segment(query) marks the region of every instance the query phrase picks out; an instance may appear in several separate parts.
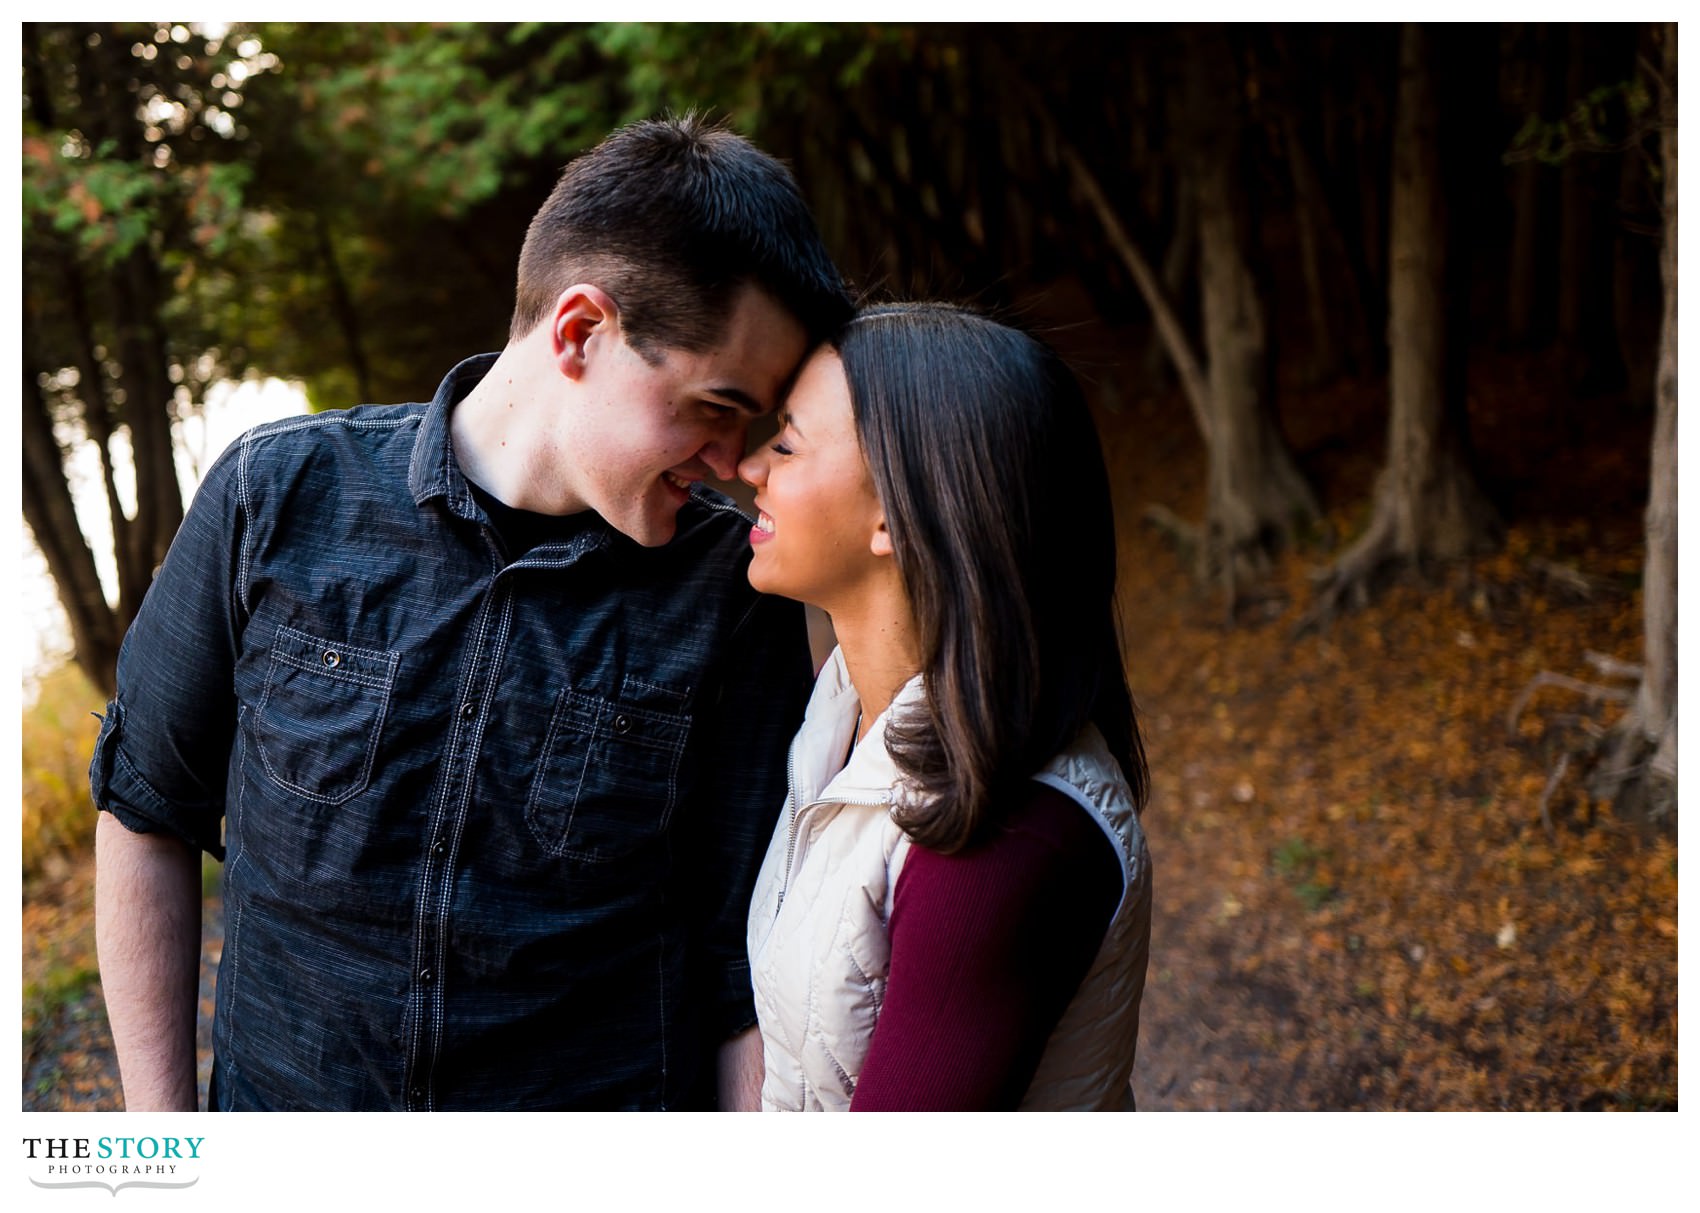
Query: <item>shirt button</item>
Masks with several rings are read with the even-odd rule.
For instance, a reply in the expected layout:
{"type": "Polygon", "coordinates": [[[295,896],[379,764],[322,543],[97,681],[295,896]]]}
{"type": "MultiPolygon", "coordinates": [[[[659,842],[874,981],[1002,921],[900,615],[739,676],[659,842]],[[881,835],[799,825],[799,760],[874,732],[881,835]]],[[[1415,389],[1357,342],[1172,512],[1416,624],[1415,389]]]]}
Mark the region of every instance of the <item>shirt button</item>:
{"type": "Polygon", "coordinates": [[[411,1099],[415,1101],[422,1101],[424,1096],[422,1089],[418,1087],[412,1087],[409,1093],[411,1099]]]}
{"type": "Polygon", "coordinates": [[[325,650],[322,655],[322,659],[323,665],[327,668],[333,669],[340,665],[341,657],[335,650],[325,650]]]}
{"type": "Polygon", "coordinates": [[[434,972],[429,969],[424,969],[419,974],[418,978],[421,983],[427,985],[432,984],[434,980],[434,972]]]}
{"type": "Polygon", "coordinates": [[[439,839],[434,844],[432,848],[433,854],[439,857],[446,855],[448,849],[445,841],[439,839]]]}
{"type": "Polygon", "coordinates": [[[477,714],[477,702],[468,700],[461,708],[461,714],[464,719],[470,720],[477,714]]]}
{"type": "Polygon", "coordinates": [[[614,733],[622,735],[628,733],[631,727],[631,719],[623,714],[615,717],[613,724],[614,733]]]}

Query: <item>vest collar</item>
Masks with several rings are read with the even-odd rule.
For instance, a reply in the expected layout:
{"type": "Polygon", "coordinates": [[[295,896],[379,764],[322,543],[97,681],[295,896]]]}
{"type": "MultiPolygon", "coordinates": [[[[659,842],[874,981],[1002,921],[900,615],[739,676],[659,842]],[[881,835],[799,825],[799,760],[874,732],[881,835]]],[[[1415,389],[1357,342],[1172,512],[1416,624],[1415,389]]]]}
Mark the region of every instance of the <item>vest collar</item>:
{"type": "Polygon", "coordinates": [[[792,757],[794,786],[798,807],[821,801],[888,805],[902,776],[884,744],[885,729],[894,714],[923,701],[923,677],[918,674],[905,684],[845,761],[845,752],[850,749],[860,711],[859,699],[850,681],[841,648],[835,648],[822,669],[795,744],[792,757]]]}

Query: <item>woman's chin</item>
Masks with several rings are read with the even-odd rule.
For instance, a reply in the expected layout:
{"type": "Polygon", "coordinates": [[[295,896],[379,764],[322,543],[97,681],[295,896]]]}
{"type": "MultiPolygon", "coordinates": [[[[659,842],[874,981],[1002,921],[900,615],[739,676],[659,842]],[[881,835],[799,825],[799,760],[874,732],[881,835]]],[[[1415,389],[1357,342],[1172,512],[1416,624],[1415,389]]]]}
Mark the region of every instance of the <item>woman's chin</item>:
{"type": "Polygon", "coordinates": [[[760,593],[789,598],[806,603],[813,603],[814,599],[807,593],[807,587],[796,586],[782,576],[776,575],[772,569],[765,567],[759,554],[747,569],[747,578],[751,586],[760,593]]]}
{"type": "Polygon", "coordinates": [[[747,578],[751,586],[760,593],[783,595],[783,590],[778,587],[770,569],[765,568],[759,552],[747,569],[747,578]]]}

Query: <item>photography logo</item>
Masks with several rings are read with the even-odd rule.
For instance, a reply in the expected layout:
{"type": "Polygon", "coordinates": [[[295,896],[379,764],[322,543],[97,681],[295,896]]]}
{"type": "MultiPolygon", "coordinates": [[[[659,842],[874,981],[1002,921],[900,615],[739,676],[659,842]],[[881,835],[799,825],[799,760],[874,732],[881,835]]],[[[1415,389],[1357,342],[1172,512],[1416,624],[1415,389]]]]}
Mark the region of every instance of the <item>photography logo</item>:
{"type": "Polygon", "coordinates": [[[99,1188],[115,1196],[124,1189],[186,1189],[198,1183],[204,1137],[144,1136],[104,1136],[96,1138],[22,1138],[23,1149],[31,1184],[40,1189],[99,1188]]]}

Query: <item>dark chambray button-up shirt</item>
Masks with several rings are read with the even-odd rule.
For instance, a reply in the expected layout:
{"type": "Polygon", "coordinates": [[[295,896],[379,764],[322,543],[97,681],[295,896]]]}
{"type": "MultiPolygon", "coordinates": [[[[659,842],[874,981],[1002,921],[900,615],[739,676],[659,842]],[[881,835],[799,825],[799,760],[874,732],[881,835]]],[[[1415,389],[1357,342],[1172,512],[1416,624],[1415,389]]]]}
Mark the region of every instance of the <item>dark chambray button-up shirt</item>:
{"type": "Polygon", "coordinates": [[[292,1109],[668,1108],[698,1104],[711,1086],[713,1046],[754,1022],[743,936],[751,884],[785,792],[785,750],[808,694],[811,668],[801,607],[754,593],[745,581],[750,521],[727,499],[700,486],[680,512],[674,541],[646,550],[589,514],[581,527],[510,562],[452,456],[448,413],[494,361],[483,355],[454,368],[430,405],[366,407],[273,423],[248,432],[213,465],[128,635],[90,774],[95,803],[134,830],[166,830],[224,858],[225,936],[215,1016],[216,1107],[292,1109]]]}

